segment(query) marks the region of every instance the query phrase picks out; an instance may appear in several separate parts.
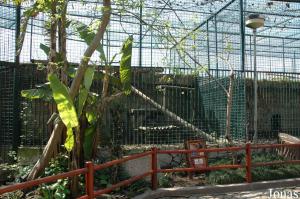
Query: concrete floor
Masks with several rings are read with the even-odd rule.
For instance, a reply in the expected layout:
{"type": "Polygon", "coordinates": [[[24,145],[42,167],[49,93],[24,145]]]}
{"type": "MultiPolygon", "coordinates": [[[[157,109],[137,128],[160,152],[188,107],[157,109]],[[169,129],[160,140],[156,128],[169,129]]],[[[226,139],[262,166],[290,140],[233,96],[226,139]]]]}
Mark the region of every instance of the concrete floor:
{"type": "Polygon", "coordinates": [[[300,178],[292,178],[292,179],[265,181],[249,183],[245,183],[224,185],[199,186],[191,187],[183,187],[161,188],[155,191],[150,191],[133,198],[136,199],[199,199],[262,199],[289,199],[300,198],[300,178]]]}
{"type": "Polygon", "coordinates": [[[281,188],[271,189],[273,190],[268,189],[253,191],[239,192],[235,192],[223,194],[219,194],[213,195],[215,194],[205,195],[194,195],[182,197],[183,196],[177,197],[176,196],[170,197],[163,197],[159,199],[289,199],[300,198],[300,187],[289,187],[287,188],[281,188]]]}

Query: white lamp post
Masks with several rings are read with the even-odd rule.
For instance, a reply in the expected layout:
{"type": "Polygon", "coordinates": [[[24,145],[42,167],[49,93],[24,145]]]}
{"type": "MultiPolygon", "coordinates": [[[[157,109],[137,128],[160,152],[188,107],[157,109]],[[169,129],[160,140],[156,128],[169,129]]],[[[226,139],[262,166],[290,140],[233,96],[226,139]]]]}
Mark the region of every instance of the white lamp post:
{"type": "Polygon", "coordinates": [[[256,38],[257,28],[263,27],[264,25],[265,20],[263,16],[259,14],[250,14],[246,19],[246,27],[253,29],[254,50],[254,122],[253,127],[254,131],[253,142],[257,142],[258,135],[257,128],[257,69],[256,50],[256,38]]]}

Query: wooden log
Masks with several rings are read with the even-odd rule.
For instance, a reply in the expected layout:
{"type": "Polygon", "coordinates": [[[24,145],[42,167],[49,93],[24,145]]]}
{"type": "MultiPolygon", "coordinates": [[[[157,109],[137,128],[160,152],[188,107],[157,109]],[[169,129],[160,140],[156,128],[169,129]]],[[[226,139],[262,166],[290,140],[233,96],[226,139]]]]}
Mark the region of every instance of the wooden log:
{"type": "Polygon", "coordinates": [[[174,113],[169,110],[164,106],[156,102],[152,99],[146,95],[144,93],[133,86],[132,85],[132,90],[135,94],[139,96],[147,102],[151,104],[156,108],[163,112],[165,114],[179,123],[185,127],[191,130],[204,138],[208,141],[214,143],[220,144],[224,144],[225,143],[217,138],[216,138],[201,130],[192,124],[188,122],[174,113]]]}
{"type": "MultiPolygon", "coordinates": [[[[278,154],[283,157],[288,159],[295,160],[299,160],[300,158],[300,156],[299,149],[294,147],[283,147],[279,149],[278,150],[278,154]]],[[[300,143],[300,139],[298,138],[285,133],[280,133],[279,136],[279,142],[283,144],[298,144],[300,143]]]]}

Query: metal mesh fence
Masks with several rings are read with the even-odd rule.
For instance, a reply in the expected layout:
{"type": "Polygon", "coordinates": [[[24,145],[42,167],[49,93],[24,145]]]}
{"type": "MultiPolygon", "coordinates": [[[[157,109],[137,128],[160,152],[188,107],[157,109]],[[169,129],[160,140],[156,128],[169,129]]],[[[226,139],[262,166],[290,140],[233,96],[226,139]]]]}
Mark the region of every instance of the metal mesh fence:
{"type": "MultiPolygon", "coordinates": [[[[215,79],[207,77],[198,77],[199,91],[199,100],[201,103],[200,107],[202,110],[200,119],[203,121],[203,128],[207,132],[213,135],[217,138],[221,138],[225,139],[226,120],[227,104],[227,95],[224,90],[221,89],[217,81],[225,87],[228,91],[229,83],[229,71],[223,71],[220,70],[216,71],[211,71],[212,74],[219,73],[217,78],[215,79]]],[[[235,73],[235,78],[233,82],[233,97],[232,101],[231,124],[231,131],[232,139],[236,141],[246,141],[246,130],[245,126],[246,120],[246,104],[245,81],[243,73],[235,73]]]]}
{"type": "MultiPolygon", "coordinates": [[[[54,105],[50,102],[46,102],[42,100],[28,100],[22,97],[20,100],[21,136],[20,143],[23,146],[38,146],[42,147],[48,140],[50,134],[53,128],[52,123],[46,124],[52,114],[54,110],[54,105]]],[[[20,78],[22,83],[20,89],[23,90],[29,89],[36,88],[36,85],[40,85],[46,82],[46,71],[37,69],[37,65],[33,64],[25,64],[19,66],[20,74],[20,78]]]]}
{"type": "Polygon", "coordinates": [[[251,1],[245,0],[241,1],[237,0],[229,2],[213,15],[209,17],[195,29],[187,34],[183,42],[171,49],[170,58],[174,69],[181,67],[192,67],[199,73],[200,100],[204,108],[201,116],[204,129],[213,134],[224,136],[226,120],[226,98],[225,93],[219,84],[223,84],[227,89],[229,72],[224,70],[236,69],[236,77],[233,101],[232,128],[233,138],[243,140],[252,139],[253,135],[254,95],[253,96],[254,60],[253,31],[245,26],[245,17],[252,13],[263,14],[265,21],[265,25],[257,31],[257,42],[256,46],[258,78],[258,131],[260,140],[275,139],[279,132],[286,132],[291,134],[298,135],[297,116],[292,109],[297,106],[293,101],[297,96],[293,88],[297,86],[298,79],[297,75],[299,58],[296,50],[299,46],[299,29],[295,26],[299,20],[298,12],[300,7],[300,3],[282,2],[271,2],[264,0],[251,1]],[[180,56],[177,51],[184,46],[186,52],[194,57],[180,56]]]}
{"type": "Polygon", "coordinates": [[[0,5],[0,44],[1,42],[0,49],[0,61],[14,62],[15,60],[15,39],[16,35],[15,31],[16,25],[16,9],[14,6],[6,5],[0,5]]]}
{"type": "MultiPolygon", "coordinates": [[[[134,15],[122,15],[116,11],[117,5],[113,5],[113,11],[110,26],[103,39],[104,50],[109,60],[119,50],[122,43],[129,34],[134,36],[133,60],[133,85],[163,108],[159,109],[135,94],[129,96],[115,103],[105,114],[104,133],[115,142],[126,144],[168,144],[181,143],[185,140],[194,138],[198,136],[185,122],[218,137],[224,137],[226,119],[226,97],[224,91],[217,85],[216,80],[226,88],[228,87],[228,77],[230,68],[235,69],[232,119],[231,123],[233,138],[240,141],[252,140],[253,130],[253,72],[254,68],[253,57],[253,34],[251,29],[245,27],[245,17],[251,13],[262,13],[265,18],[265,26],[257,31],[257,47],[258,91],[258,130],[260,139],[274,139],[279,132],[285,132],[295,135],[299,135],[297,107],[299,78],[298,73],[300,39],[299,16],[300,4],[263,0],[226,0],[208,4],[203,1],[187,1],[170,4],[163,1],[145,1],[145,5],[131,10],[134,15]],[[164,40],[161,36],[161,31],[165,30],[166,24],[173,36],[187,52],[180,54],[172,42],[164,40]],[[180,117],[179,121],[167,115],[163,109],[168,110],[180,117]]],[[[22,124],[21,131],[21,144],[42,146],[47,139],[52,127],[46,123],[53,110],[52,105],[39,101],[29,101],[22,99],[20,103],[22,124]]],[[[22,63],[45,60],[46,56],[39,47],[41,43],[46,44],[49,40],[45,26],[48,19],[46,15],[40,14],[30,19],[20,59],[22,63]]],[[[16,11],[14,6],[0,4],[0,61],[14,62],[15,45],[16,11]]],[[[99,9],[100,3],[96,1],[70,1],[68,8],[68,18],[90,25],[100,18],[99,9]]],[[[21,89],[32,88],[45,81],[45,73],[36,69],[36,65],[25,65],[20,67],[21,89]]],[[[87,45],[78,36],[71,26],[67,31],[67,49],[69,62],[78,63],[87,45]]],[[[1,110],[5,108],[10,95],[14,88],[7,79],[12,76],[13,70],[7,66],[2,66],[1,73],[7,74],[1,78],[1,97],[1,110]]],[[[0,116],[11,120],[10,110],[6,109],[0,116]]],[[[101,88],[101,82],[95,82],[93,88],[97,93],[101,88]]],[[[99,54],[95,53],[91,59],[95,62],[99,62],[99,54]]],[[[120,57],[118,55],[113,65],[118,66],[120,57]]],[[[12,135],[1,130],[1,136],[12,135]]],[[[7,128],[11,128],[8,123],[3,124],[7,128]]]]}
{"type": "MultiPolygon", "coordinates": [[[[299,104],[299,90],[300,82],[298,73],[284,73],[280,72],[276,73],[272,72],[259,72],[258,75],[258,137],[263,141],[269,139],[276,139],[279,133],[287,133],[296,136],[300,136],[300,127],[298,110],[299,104]]],[[[245,75],[246,99],[247,121],[248,136],[252,138],[253,132],[253,73],[247,72],[245,75]]]]}
{"type": "Polygon", "coordinates": [[[169,144],[180,143],[189,138],[194,137],[197,135],[188,127],[168,116],[163,110],[166,109],[174,113],[181,118],[180,121],[186,121],[193,125],[197,125],[197,104],[195,100],[197,91],[196,90],[196,81],[195,76],[189,75],[190,70],[186,69],[182,69],[176,74],[165,74],[162,72],[165,68],[158,68],[159,70],[148,69],[142,71],[138,69],[134,72],[134,81],[133,85],[149,97],[154,100],[164,108],[161,110],[137,96],[133,94],[128,105],[130,117],[129,122],[132,128],[129,132],[130,136],[124,141],[128,144],[169,144]]]}
{"type": "Polygon", "coordinates": [[[0,63],[0,75],[1,79],[0,90],[1,95],[0,96],[0,141],[1,139],[0,146],[0,162],[5,161],[7,157],[6,156],[8,151],[12,149],[14,140],[13,135],[13,127],[14,123],[13,112],[14,108],[13,97],[14,99],[13,91],[14,87],[13,74],[13,65],[11,64],[5,64],[1,62],[0,63]]]}

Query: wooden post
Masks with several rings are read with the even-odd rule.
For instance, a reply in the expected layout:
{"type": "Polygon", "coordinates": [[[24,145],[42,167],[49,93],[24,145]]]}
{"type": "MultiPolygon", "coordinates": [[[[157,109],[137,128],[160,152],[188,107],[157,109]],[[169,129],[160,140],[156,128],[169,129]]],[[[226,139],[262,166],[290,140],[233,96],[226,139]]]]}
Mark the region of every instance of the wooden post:
{"type": "Polygon", "coordinates": [[[153,148],[152,149],[152,156],[151,160],[152,166],[152,173],[151,180],[152,186],[152,190],[156,190],[158,186],[157,173],[157,148],[155,147],[153,148]]]}
{"type": "Polygon", "coordinates": [[[251,145],[252,144],[248,143],[246,145],[246,179],[247,183],[251,183],[252,182],[251,167],[251,145]]]}
{"type": "Polygon", "coordinates": [[[86,167],[88,170],[88,171],[85,176],[86,186],[86,192],[88,196],[89,199],[93,199],[94,197],[94,166],[92,162],[90,161],[88,162],[86,162],[86,167]]]}

